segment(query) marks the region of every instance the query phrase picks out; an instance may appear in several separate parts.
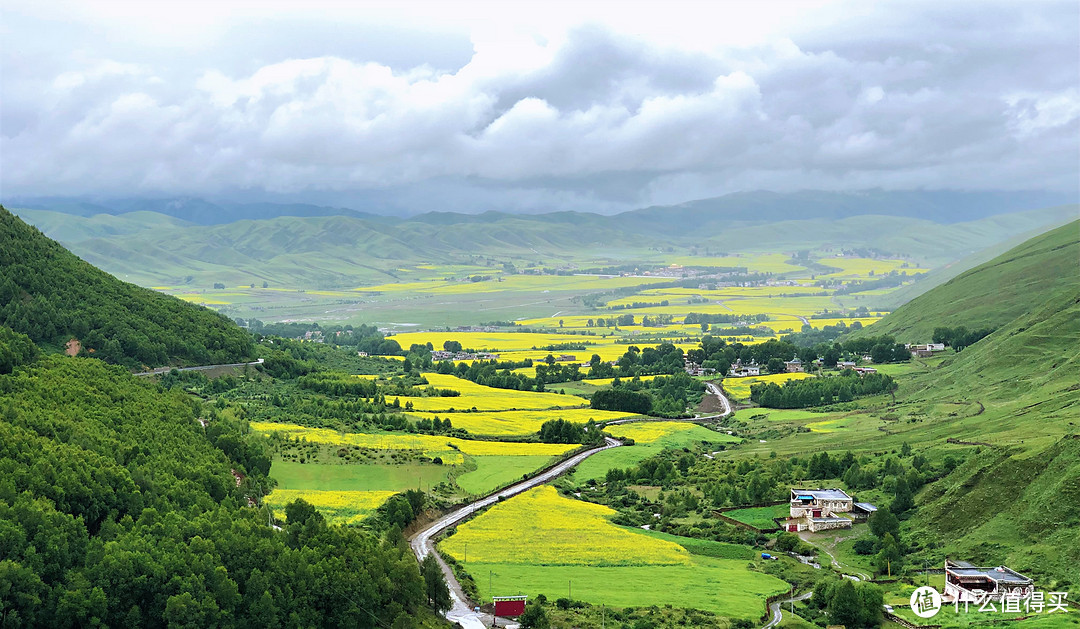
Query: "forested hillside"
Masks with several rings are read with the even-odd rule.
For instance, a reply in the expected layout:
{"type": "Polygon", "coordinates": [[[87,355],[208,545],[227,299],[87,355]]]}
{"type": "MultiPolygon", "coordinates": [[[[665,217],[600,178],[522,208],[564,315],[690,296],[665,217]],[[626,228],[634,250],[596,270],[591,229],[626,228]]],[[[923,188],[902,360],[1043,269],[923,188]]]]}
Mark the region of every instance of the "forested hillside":
{"type": "Polygon", "coordinates": [[[269,462],[261,438],[247,433],[246,425],[177,390],[171,392],[91,358],[34,357],[27,338],[5,331],[0,336],[0,356],[10,357],[14,373],[0,376],[0,625],[7,627],[301,627],[416,627],[427,614],[422,610],[424,585],[415,560],[405,548],[362,531],[326,525],[321,515],[302,502],[289,505],[286,528],[277,532],[268,525],[266,511],[248,506],[247,497],[266,485],[269,462]]]}
{"type": "Polygon", "coordinates": [[[144,366],[228,363],[250,358],[253,352],[253,343],[248,334],[227,319],[209,310],[160,293],[120,281],[80,259],[0,206],[0,324],[27,335],[38,344],[57,349],[73,338],[81,343],[82,351],[107,361],[132,367],[144,366]]]}

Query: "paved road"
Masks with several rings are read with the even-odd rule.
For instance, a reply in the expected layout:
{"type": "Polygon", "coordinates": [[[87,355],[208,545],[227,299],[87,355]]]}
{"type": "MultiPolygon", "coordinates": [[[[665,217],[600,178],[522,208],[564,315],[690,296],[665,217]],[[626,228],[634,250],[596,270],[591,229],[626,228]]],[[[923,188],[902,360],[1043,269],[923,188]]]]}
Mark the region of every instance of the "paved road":
{"type": "MultiPolygon", "coordinates": [[[[606,437],[604,446],[581,452],[538,475],[451,511],[415,534],[409,540],[411,548],[418,561],[433,552],[442,569],[451,593],[452,607],[445,616],[449,621],[458,623],[466,629],[479,629],[491,625],[493,618],[489,615],[474,611],[450,568],[434,549],[434,539],[447,529],[458,524],[477,512],[497,502],[502,498],[508,498],[555,479],[564,474],[590,456],[599,452],[621,446],[620,442],[606,437]]],[[[697,421],[724,417],[732,413],[732,406],[719,387],[711,383],[705,383],[709,394],[717,396],[724,408],[723,413],[706,417],[698,417],[688,421],[697,421]]],[[[638,421],[651,421],[647,419],[629,419],[609,423],[615,424],[638,421]]]]}
{"type": "MultiPolygon", "coordinates": [[[[210,365],[181,368],[175,368],[178,371],[195,371],[208,370],[221,367],[237,367],[252,366],[264,363],[264,358],[260,358],[253,362],[210,365]]],[[[160,367],[149,371],[134,373],[135,376],[145,376],[156,375],[170,372],[174,367],[160,367]]]]}
{"type": "Polygon", "coordinates": [[[410,547],[419,561],[432,552],[443,569],[451,593],[452,609],[445,615],[449,621],[458,623],[467,629],[478,629],[491,625],[491,616],[473,611],[460,586],[449,567],[434,549],[434,538],[447,529],[459,523],[479,511],[497,502],[501,498],[508,498],[561,476],[590,456],[599,452],[621,446],[621,442],[607,438],[604,446],[581,452],[534,477],[516,484],[450,512],[413,535],[410,539],[410,547]]]}
{"type": "Polygon", "coordinates": [[[769,629],[779,624],[782,620],[781,605],[805,600],[811,597],[813,592],[809,590],[808,592],[789,598],[773,602],[769,606],[772,613],[772,618],[764,627],[764,629],[769,629]]]}

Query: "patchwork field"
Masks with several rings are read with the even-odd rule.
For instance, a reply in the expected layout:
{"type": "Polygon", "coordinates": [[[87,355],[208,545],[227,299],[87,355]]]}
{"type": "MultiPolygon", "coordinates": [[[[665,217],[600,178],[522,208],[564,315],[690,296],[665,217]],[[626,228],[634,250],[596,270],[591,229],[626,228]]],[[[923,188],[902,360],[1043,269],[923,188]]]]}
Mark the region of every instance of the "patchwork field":
{"type": "Polygon", "coordinates": [[[519,411],[438,413],[412,412],[408,415],[421,419],[430,419],[437,417],[450,420],[455,428],[462,428],[475,435],[494,436],[523,436],[533,434],[539,431],[544,422],[560,419],[577,423],[587,423],[590,419],[601,422],[632,417],[633,414],[587,408],[572,408],[556,410],[529,410],[519,411]]]}
{"type": "Polygon", "coordinates": [[[557,408],[586,406],[587,402],[581,398],[545,392],[517,391],[487,387],[453,376],[435,373],[424,373],[424,377],[432,387],[457,391],[462,395],[451,397],[397,397],[403,407],[410,401],[414,410],[429,412],[448,412],[474,410],[487,411],[538,410],[557,408]]]}
{"type": "Polygon", "coordinates": [[[373,513],[380,505],[397,492],[393,491],[347,491],[276,489],[264,499],[273,511],[276,518],[285,519],[285,505],[297,499],[303,499],[318,509],[329,521],[344,524],[356,524],[373,513]]]}
{"type": "Polygon", "coordinates": [[[674,536],[661,537],[611,524],[609,518],[615,512],[606,507],[559,496],[554,488],[542,486],[499,504],[457,528],[457,532],[439,543],[440,549],[461,562],[475,578],[482,597],[523,593],[534,595],[543,593],[550,598],[565,596],[597,604],[645,606],[667,604],[705,609],[740,618],[757,618],[764,609],[764,597],[788,589],[783,581],[748,569],[746,559],[723,559],[694,554],[673,540],[674,536]],[[656,582],[668,587],[656,588],[656,582]]]}
{"type": "Polygon", "coordinates": [[[590,479],[603,478],[609,469],[630,467],[668,447],[680,447],[686,444],[697,442],[705,442],[719,446],[740,442],[741,439],[722,433],[715,432],[694,424],[683,422],[642,422],[610,426],[605,430],[616,437],[629,437],[635,439],[636,445],[616,448],[601,452],[590,457],[577,466],[574,472],[574,479],[581,483],[590,479]]]}
{"type": "Polygon", "coordinates": [[[749,400],[751,393],[751,387],[758,384],[776,383],[781,386],[786,382],[792,380],[797,380],[814,377],[812,374],[796,372],[792,373],[769,374],[758,376],[752,376],[737,378],[723,378],[722,385],[725,392],[731,397],[740,400],[749,400]]]}

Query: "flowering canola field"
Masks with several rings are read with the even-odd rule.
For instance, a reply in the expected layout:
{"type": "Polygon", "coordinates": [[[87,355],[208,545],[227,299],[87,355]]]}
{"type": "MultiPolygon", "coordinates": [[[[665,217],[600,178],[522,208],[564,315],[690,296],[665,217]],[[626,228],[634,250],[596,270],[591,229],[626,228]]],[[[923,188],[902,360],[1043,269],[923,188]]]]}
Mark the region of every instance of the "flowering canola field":
{"type": "Polygon", "coordinates": [[[538,432],[545,421],[561,419],[575,423],[587,423],[589,419],[600,422],[631,417],[633,414],[587,408],[572,408],[574,409],[454,413],[410,412],[410,415],[423,419],[431,419],[437,416],[441,419],[449,419],[455,428],[462,428],[475,435],[498,436],[519,436],[528,435],[538,432]]]}
{"type": "Polygon", "coordinates": [[[775,383],[782,387],[788,380],[796,380],[814,377],[812,374],[796,372],[797,373],[785,373],[756,376],[737,378],[725,378],[722,382],[725,392],[730,396],[739,399],[748,399],[750,396],[750,389],[753,385],[765,383],[775,383]]]}
{"type": "Polygon", "coordinates": [[[498,504],[470,521],[459,526],[456,533],[439,544],[441,549],[460,561],[465,560],[465,544],[469,544],[469,562],[505,562],[541,565],[629,566],[650,565],[690,565],[690,553],[676,543],[658,539],[612,524],[609,519],[617,512],[608,507],[561,497],[553,487],[544,485],[498,504]]]}
{"type": "Polygon", "coordinates": [[[636,444],[650,444],[664,439],[673,435],[681,435],[698,432],[703,440],[724,441],[731,438],[727,435],[717,433],[688,422],[679,422],[649,421],[643,422],[622,424],[606,427],[606,432],[617,438],[627,437],[633,439],[636,444]]]}
{"type": "Polygon", "coordinates": [[[555,444],[478,441],[433,435],[342,433],[334,430],[271,422],[251,422],[251,428],[263,434],[278,432],[293,438],[303,438],[310,442],[324,443],[336,445],[352,445],[368,448],[390,450],[416,450],[431,458],[438,456],[447,464],[460,464],[464,460],[462,454],[473,456],[499,455],[504,456],[532,456],[543,455],[552,457],[561,455],[579,446],[572,444],[555,444]]]}
{"type": "Polygon", "coordinates": [[[285,506],[296,499],[302,499],[313,505],[331,522],[345,524],[355,524],[371,514],[396,491],[336,491],[275,489],[265,500],[272,510],[276,518],[284,518],[285,506]]]}
{"type": "Polygon", "coordinates": [[[411,401],[414,410],[432,412],[453,410],[462,411],[474,408],[481,411],[533,410],[563,407],[583,407],[588,403],[580,398],[556,393],[508,390],[483,386],[454,376],[435,373],[425,373],[424,376],[431,386],[441,389],[450,389],[460,392],[460,397],[397,397],[404,408],[407,401],[411,401]]]}

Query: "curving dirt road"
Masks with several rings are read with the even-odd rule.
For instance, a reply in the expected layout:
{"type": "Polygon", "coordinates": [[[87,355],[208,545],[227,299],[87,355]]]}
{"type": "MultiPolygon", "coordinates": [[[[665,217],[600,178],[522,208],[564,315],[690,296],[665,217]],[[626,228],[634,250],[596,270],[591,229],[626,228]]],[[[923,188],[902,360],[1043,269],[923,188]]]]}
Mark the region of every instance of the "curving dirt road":
{"type": "Polygon", "coordinates": [[[718,386],[710,382],[706,382],[706,388],[708,392],[718,398],[724,408],[724,412],[719,415],[712,417],[723,417],[731,414],[733,411],[730,401],[726,397],[718,386]]]}

